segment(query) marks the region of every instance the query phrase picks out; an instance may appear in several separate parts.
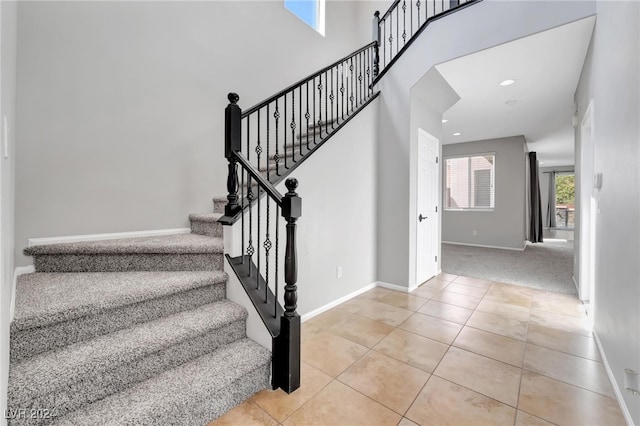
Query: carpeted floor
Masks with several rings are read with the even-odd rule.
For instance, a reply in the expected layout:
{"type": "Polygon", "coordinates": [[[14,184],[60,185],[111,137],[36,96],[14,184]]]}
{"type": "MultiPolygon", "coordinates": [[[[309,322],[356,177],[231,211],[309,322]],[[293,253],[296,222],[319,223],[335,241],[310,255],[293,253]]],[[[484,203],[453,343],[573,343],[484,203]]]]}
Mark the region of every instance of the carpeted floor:
{"type": "Polygon", "coordinates": [[[524,251],[516,251],[446,244],[442,244],[442,272],[514,284],[561,293],[576,294],[575,286],[572,280],[573,266],[573,241],[547,241],[541,244],[528,244],[524,251]]]}

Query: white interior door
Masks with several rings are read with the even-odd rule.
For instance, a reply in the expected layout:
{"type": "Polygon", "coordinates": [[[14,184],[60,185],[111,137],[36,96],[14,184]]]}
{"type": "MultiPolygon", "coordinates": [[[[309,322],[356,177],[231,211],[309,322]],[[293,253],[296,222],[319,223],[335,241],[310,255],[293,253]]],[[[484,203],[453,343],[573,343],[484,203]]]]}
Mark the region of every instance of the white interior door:
{"type": "Polygon", "coordinates": [[[439,175],[438,170],[439,140],[421,129],[418,129],[418,154],[417,209],[415,218],[417,222],[416,275],[416,285],[421,284],[437,274],[438,233],[438,217],[439,211],[438,201],[439,175]]]}

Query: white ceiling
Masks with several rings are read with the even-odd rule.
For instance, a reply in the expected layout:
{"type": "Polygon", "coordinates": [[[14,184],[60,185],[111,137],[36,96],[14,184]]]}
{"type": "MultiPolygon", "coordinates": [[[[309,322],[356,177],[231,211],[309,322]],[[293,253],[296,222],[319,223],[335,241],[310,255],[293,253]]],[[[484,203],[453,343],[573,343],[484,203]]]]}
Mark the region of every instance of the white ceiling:
{"type": "Polygon", "coordinates": [[[542,167],[574,165],[574,130],[572,124],[574,109],[574,96],[595,22],[595,16],[578,21],[437,65],[437,69],[461,98],[442,116],[449,121],[443,124],[444,144],[458,143],[519,135],[524,135],[529,151],[536,151],[542,167]],[[500,82],[508,79],[517,80],[510,86],[499,86],[500,82]],[[511,106],[504,103],[511,100],[518,101],[511,106]],[[461,136],[453,136],[453,132],[461,132],[461,136]]]}

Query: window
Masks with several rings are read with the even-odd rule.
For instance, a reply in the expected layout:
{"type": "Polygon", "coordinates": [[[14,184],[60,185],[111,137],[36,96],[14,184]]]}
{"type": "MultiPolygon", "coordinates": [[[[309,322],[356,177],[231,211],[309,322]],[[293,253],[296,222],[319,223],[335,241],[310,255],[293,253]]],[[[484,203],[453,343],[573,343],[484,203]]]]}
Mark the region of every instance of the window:
{"type": "Polygon", "coordinates": [[[324,36],[324,26],[325,28],[324,18],[325,0],[285,0],[284,2],[285,8],[294,14],[299,18],[324,36]]]}
{"type": "Polygon", "coordinates": [[[494,208],[495,153],[452,158],[445,158],[445,191],[444,196],[445,210],[490,210],[494,208]]]}

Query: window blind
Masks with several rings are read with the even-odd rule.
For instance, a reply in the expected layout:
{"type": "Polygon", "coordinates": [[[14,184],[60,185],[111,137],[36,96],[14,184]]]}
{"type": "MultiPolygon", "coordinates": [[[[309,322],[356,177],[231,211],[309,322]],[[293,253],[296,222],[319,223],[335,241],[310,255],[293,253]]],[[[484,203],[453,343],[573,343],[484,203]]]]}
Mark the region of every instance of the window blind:
{"type": "Polygon", "coordinates": [[[445,209],[453,210],[468,209],[494,209],[494,188],[495,154],[483,154],[483,155],[449,158],[445,159],[445,190],[444,199],[445,209]]]}

